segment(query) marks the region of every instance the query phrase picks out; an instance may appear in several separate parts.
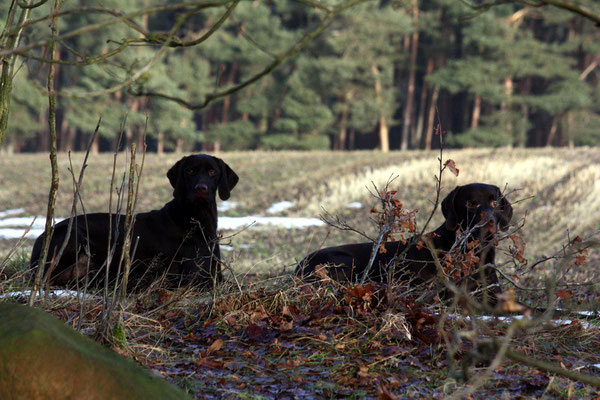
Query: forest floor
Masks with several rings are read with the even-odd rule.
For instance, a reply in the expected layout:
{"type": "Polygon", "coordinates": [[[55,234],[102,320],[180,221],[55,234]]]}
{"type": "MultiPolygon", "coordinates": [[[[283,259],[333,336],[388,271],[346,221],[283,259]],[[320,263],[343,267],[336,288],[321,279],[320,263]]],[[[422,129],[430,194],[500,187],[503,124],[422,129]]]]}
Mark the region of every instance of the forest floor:
{"type": "MultiPolygon", "coordinates": [[[[598,398],[598,388],[507,357],[494,358],[496,346],[510,345],[510,351],[588,376],[600,377],[600,339],[597,316],[566,315],[566,310],[598,311],[599,299],[600,256],[596,246],[578,260],[560,257],[577,236],[594,246],[600,229],[600,149],[520,149],[446,150],[444,159],[454,159],[460,171],[459,176],[443,173],[442,197],[456,186],[472,182],[493,183],[507,192],[514,209],[513,223],[524,243],[527,266],[512,262],[512,240],[501,241],[497,260],[507,277],[519,284],[513,291],[519,301],[535,307],[561,307],[560,315],[517,319],[486,316],[457,307],[422,303],[415,292],[405,286],[342,286],[329,282],[309,286],[291,277],[297,261],[316,248],[365,239],[351,232],[338,230],[317,220],[326,211],[374,238],[377,227],[368,217],[377,200],[368,189],[382,188],[391,177],[391,187],[407,209],[416,210],[419,230],[432,211],[439,152],[349,152],[236,152],[219,154],[241,178],[220,211],[223,254],[228,265],[227,282],[214,293],[155,289],[128,297],[124,322],[126,339],[112,346],[200,398],[298,399],[325,398],[598,398]]],[[[18,241],[7,230],[23,230],[33,217],[45,214],[50,173],[46,155],[0,156],[0,238],[0,261],[0,294],[27,288],[23,272],[33,240],[27,238],[7,260],[3,259],[18,241]]],[[[170,199],[172,190],[164,174],[180,155],[148,155],[145,162],[136,211],[158,208],[170,199]]],[[[94,155],[89,161],[81,192],[86,212],[107,211],[113,155],[94,155]]],[[[43,307],[89,335],[97,325],[102,303],[98,299],[53,298],[43,307]]],[[[72,188],[66,154],[60,159],[61,183],[55,215],[67,218],[72,204],[72,188]]],[[[427,230],[434,230],[443,220],[439,209],[427,230]]],[[[126,159],[120,154],[116,175],[125,172],[126,159]]],[[[73,163],[77,175],[83,155],[74,154],[73,163]]],[[[505,290],[513,286],[504,279],[505,290]]]]}

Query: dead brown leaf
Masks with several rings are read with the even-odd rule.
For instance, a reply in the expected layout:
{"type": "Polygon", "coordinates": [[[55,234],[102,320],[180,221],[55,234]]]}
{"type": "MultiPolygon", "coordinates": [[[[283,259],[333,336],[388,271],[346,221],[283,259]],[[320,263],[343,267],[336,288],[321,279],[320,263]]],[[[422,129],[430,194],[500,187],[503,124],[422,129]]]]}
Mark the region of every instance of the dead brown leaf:
{"type": "Polygon", "coordinates": [[[377,387],[377,400],[397,400],[395,399],[399,398],[390,391],[381,383],[379,383],[377,387]]]}
{"type": "Polygon", "coordinates": [[[514,288],[510,288],[504,292],[497,295],[498,300],[497,309],[503,312],[522,312],[525,308],[524,306],[517,302],[515,294],[514,288]]]}
{"type": "Polygon", "coordinates": [[[521,263],[526,265],[527,261],[524,257],[525,246],[525,242],[524,241],[520,236],[514,234],[509,236],[513,243],[514,247],[510,247],[509,249],[510,251],[517,260],[521,263]]]}
{"type": "Polygon", "coordinates": [[[458,176],[459,174],[459,170],[456,166],[455,160],[449,159],[444,163],[444,166],[448,168],[455,176],[458,176]]]}
{"type": "Polygon", "coordinates": [[[224,343],[225,342],[221,339],[217,339],[208,347],[207,352],[207,354],[210,354],[218,351],[223,347],[224,343]]]}

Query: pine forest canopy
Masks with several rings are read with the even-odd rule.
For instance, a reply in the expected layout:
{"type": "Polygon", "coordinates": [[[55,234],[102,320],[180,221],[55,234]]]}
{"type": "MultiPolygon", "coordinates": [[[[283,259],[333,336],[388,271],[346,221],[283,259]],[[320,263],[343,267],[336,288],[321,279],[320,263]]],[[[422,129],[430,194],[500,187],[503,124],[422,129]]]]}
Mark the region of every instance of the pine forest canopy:
{"type": "MultiPolygon", "coordinates": [[[[475,7],[458,0],[353,0],[281,0],[269,1],[213,0],[198,2],[108,0],[100,2],[60,1],[55,31],[57,51],[52,58],[49,50],[52,36],[50,17],[57,2],[0,0],[0,21],[8,21],[0,38],[3,78],[9,77],[13,88],[10,98],[2,97],[4,105],[10,104],[6,134],[1,145],[3,151],[49,151],[47,88],[48,61],[55,60],[54,88],[58,95],[56,121],[59,150],[83,150],[100,116],[102,121],[96,150],[112,150],[121,130],[128,142],[141,141],[145,131],[150,151],[262,149],[393,149],[430,148],[436,144],[431,135],[439,124],[448,134],[448,144],[457,147],[494,146],[599,145],[600,141],[600,30],[590,18],[556,7],[507,2],[489,7],[475,7]],[[24,3],[33,4],[24,23],[18,24],[24,3]]],[[[577,2],[600,16],[600,4],[595,0],[577,2]]]]}

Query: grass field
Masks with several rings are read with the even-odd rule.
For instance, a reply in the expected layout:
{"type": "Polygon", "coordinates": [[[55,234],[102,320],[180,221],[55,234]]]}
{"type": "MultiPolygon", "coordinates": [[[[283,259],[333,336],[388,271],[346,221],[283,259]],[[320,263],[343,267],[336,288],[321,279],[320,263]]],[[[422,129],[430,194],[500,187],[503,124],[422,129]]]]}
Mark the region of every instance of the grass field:
{"type": "MultiPolygon", "coordinates": [[[[418,221],[422,224],[431,211],[435,191],[434,177],[437,173],[437,152],[410,152],[404,153],[354,152],[350,153],[308,152],[233,152],[219,155],[241,176],[230,200],[238,205],[219,214],[223,216],[269,216],[266,212],[270,205],[282,201],[290,201],[296,205],[275,215],[290,217],[319,217],[324,211],[344,217],[348,222],[374,236],[375,228],[369,220],[369,209],[377,203],[367,189],[374,183],[381,189],[389,178],[394,178],[391,185],[406,208],[418,210],[418,221]],[[347,205],[354,202],[362,204],[362,208],[351,208],[347,205]]],[[[513,222],[525,221],[521,234],[527,245],[525,256],[531,261],[559,250],[569,237],[590,235],[600,229],[600,149],[557,149],[521,150],[499,149],[495,150],[447,150],[443,157],[454,159],[460,170],[458,178],[446,172],[443,177],[442,197],[455,186],[472,182],[487,182],[514,192],[509,197],[514,204],[515,214],[513,222]]],[[[356,235],[323,226],[304,229],[247,229],[229,238],[233,231],[222,232],[234,249],[230,254],[238,271],[277,272],[317,247],[362,239],[356,235]]],[[[27,215],[45,215],[50,175],[48,158],[43,155],[3,155],[0,159],[0,210],[24,208],[27,215]]],[[[174,154],[160,157],[150,153],[146,159],[141,183],[137,211],[144,211],[160,207],[171,198],[172,190],[165,175],[167,170],[180,157],[174,154]]],[[[113,156],[109,154],[92,156],[86,169],[82,193],[86,212],[107,211],[113,156]]],[[[59,158],[61,180],[55,215],[64,217],[69,215],[72,201],[72,187],[66,154],[59,158]]],[[[117,171],[118,180],[123,176],[126,161],[124,155],[119,156],[117,171]]],[[[75,154],[72,159],[77,173],[81,166],[82,154],[75,154]]],[[[430,228],[435,228],[443,219],[438,209],[430,228]]],[[[0,241],[0,249],[6,249],[9,243],[0,241]]]]}
{"type": "MultiPolygon", "coordinates": [[[[161,350],[157,342],[172,337],[164,329],[155,335],[154,344],[134,339],[142,328],[130,326],[131,347],[144,365],[159,371],[201,398],[223,397],[280,398],[267,389],[273,380],[293,392],[294,379],[311,381],[304,396],[295,391],[296,398],[377,397],[381,386],[394,391],[406,389],[415,396],[438,397],[461,386],[448,372],[442,351],[399,338],[397,332],[383,339],[393,324],[373,308],[370,320],[355,314],[364,304],[339,303],[355,311],[344,320],[334,311],[338,326],[329,321],[316,333],[304,324],[301,332],[284,330],[279,324],[276,332],[294,332],[293,340],[282,333],[275,349],[266,355],[261,337],[270,333],[277,315],[305,315],[318,320],[332,293],[311,292],[319,301],[306,299],[306,293],[265,292],[250,290],[234,301],[216,303],[217,314],[208,314],[191,299],[161,314],[160,326],[175,326],[179,318],[200,320],[206,329],[196,332],[197,344],[206,347],[218,337],[226,337],[219,365],[210,363],[209,356],[190,355],[176,346],[161,350]],[[396,351],[399,345],[413,355],[396,356],[396,364],[389,364],[385,351],[396,351]],[[188,370],[176,373],[171,369],[183,358],[193,361],[193,374],[188,370]],[[243,351],[253,353],[256,367],[227,364],[249,355],[243,351]],[[259,384],[241,379],[250,371],[258,372],[267,380],[259,384]],[[224,373],[228,378],[223,392],[213,388],[208,397],[205,386],[218,386],[224,373]],[[349,372],[343,366],[357,357],[362,361],[349,372]],[[340,323],[353,327],[352,333],[338,331],[340,323]],[[365,327],[372,322],[380,329],[376,334],[365,327]],[[238,337],[245,337],[244,346],[234,346],[238,337]],[[297,377],[303,374],[314,374],[315,380],[297,377]],[[420,376],[418,370],[425,363],[427,372],[420,376]],[[346,386],[360,388],[355,391],[345,391],[346,386]],[[291,303],[299,310],[290,313],[291,303]]],[[[220,217],[271,216],[315,218],[326,212],[340,217],[372,237],[377,233],[368,212],[377,202],[367,188],[382,187],[392,178],[391,187],[407,209],[417,209],[419,229],[430,213],[435,195],[435,176],[438,172],[438,152],[344,152],[236,152],[219,154],[241,177],[229,200],[236,205],[220,213],[220,217]],[[295,205],[272,215],[266,212],[270,206],[286,200],[295,205]]],[[[600,227],[600,148],[523,150],[505,148],[492,150],[447,150],[443,158],[455,160],[460,171],[458,178],[447,172],[443,174],[442,197],[456,186],[479,181],[505,188],[515,212],[513,222],[526,244],[525,256],[530,265],[540,258],[558,253],[574,236],[598,238],[600,227]]],[[[298,259],[319,247],[364,240],[356,234],[340,231],[326,225],[287,229],[258,225],[246,229],[224,230],[222,244],[232,247],[223,255],[236,274],[254,282],[291,273],[298,259]]],[[[0,155],[0,211],[23,208],[25,216],[45,215],[50,173],[47,155],[0,155]]],[[[550,260],[530,270],[506,263],[505,274],[518,278],[524,286],[540,286],[561,271],[559,285],[570,281],[579,285],[570,288],[571,305],[588,310],[598,310],[600,259],[597,249],[590,249],[585,265],[565,267],[563,260],[550,260]]],[[[525,334],[517,340],[518,347],[557,359],[557,354],[575,369],[600,360],[593,333],[565,329],[543,331],[533,338],[525,334]]],[[[159,208],[172,197],[166,171],[181,156],[147,154],[136,211],[159,208]]],[[[107,211],[113,158],[112,154],[92,155],[85,173],[82,195],[86,212],[107,211]]],[[[533,385],[533,392],[518,392],[535,398],[596,397],[590,388],[546,375],[541,384],[518,381],[518,385],[533,385]]],[[[506,366],[479,397],[507,397],[515,375],[535,373],[530,368],[506,366]]],[[[72,201],[72,187],[66,154],[58,155],[61,180],[55,215],[68,217],[72,201]]],[[[8,265],[24,266],[32,240],[27,240],[8,265]]],[[[517,291],[518,298],[543,302],[540,292],[517,291]]],[[[510,241],[501,241],[498,262],[508,261],[510,241]]],[[[125,155],[120,154],[116,173],[120,180],[126,168],[125,155]]],[[[16,241],[0,240],[0,258],[16,241]]],[[[428,230],[436,228],[443,219],[438,209],[428,230]]],[[[82,153],[73,156],[76,175],[81,167],[82,153]]],[[[190,330],[173,330],[189,336],[190,330]]],[[[403,312],[407,322],[412,314],[403,312]]]]}

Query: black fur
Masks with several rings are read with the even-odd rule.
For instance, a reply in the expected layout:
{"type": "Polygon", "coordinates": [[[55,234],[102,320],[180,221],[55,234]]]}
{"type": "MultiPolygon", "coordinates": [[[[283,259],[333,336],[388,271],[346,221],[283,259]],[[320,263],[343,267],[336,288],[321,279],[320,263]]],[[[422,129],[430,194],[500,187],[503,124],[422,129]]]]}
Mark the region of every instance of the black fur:
{"type": "MultiPolygon", "coordinates": [[[[173,199],[160,209],[135,215],[131,239],[131,270],[129,278],[129,288],[143,288],[164,275],[169,286],[191,283],[206,286],[221,280],[220,251],[217,239],[217,218],[216,193],[223,200],[230,198],[230,192],[238,182],[238,176],[224,161],[212,156],[200,154],[184,157],[171,167],[167,176],[173,188],[173,199]]],[[[109,268],[109,276],[112,281],[116,277],[124,236],[123,228],[125,216],[119,214],[95,213],[84,215],[74,217],[71,233],[63,255],[57,262],[52,263],[64,241],[67,234],[69,219],[57,224],[50,242],[46,271],[53,264],[49,284],[61,286],[71,285],[78,279],[88,278],[96,283],[103,282],[108,248],[109,224],[112,219],[112,244],[116,249],[109,268]]],[[[44,235],[40,235],[35,242],[31,257],[31,265],[37,269],[44,235]]]]}
{"type": "MultiPolygon", "coordinates": [[[[441,258],[456,242],[458,229],[465,231],[482,224],[474,233],[474,238],[480,241],[478,254],[481,265],[493,264],[495,260],[495,250],[493,234],[499,229],[506,230],[512,217],[512,208],[497,186],[479,183],[474,183],[463,186],[458,186],[443,199],[441,207],[446,221],[431,233],[427,234],[441,258]]],[[[417,245],[414,240],[408,239],[407,243],[413,243],[406,249],[407,244],[398,241],[385,243],[386,252],[377,254],[369,274],[369,279],[380,282],[386,282],[388,275],[388,268],[394,264],[398,264],[393,279],[398,280],[409,280],[416,285],[434,278],[437,273],[431,252],[426,246],[417,245]],[[398,256],[404,254],[402,260],[398,260],[398,256]]],[[[304,258],[296,268],[296,275],[310,279],[317,266],[326,266],[330,277],[339,281],[356,281],[361,278],[368,264],[373,244],[367,243],[348,244],[318,250],[304,258]]],[[[484,273],[486,284],[494,284],[498,282],[496,271],[491,268],[485,268],[484,273]]],[[[472,290],[479,286],[480,280],[473,276],[467,287],[472,290]]],[[[497,285],[491,290],[492,298],[501,291],[497,285]]]]}

